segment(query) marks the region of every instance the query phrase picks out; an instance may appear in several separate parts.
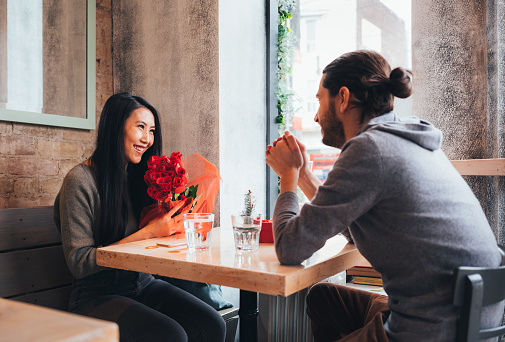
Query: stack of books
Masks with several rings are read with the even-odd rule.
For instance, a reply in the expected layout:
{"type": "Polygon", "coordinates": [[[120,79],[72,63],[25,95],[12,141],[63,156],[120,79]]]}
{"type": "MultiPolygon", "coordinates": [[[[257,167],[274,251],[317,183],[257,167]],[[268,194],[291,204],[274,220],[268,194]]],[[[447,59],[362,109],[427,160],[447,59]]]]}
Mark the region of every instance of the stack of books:
{"type": "Polygon", "coordinates": [[[347,276],[352,276],[354,284],[371,285],[381,286],[383,285],[382,281],[381,274],[375,270],[370,266],[356,266],[347,270],[347,276]]]}

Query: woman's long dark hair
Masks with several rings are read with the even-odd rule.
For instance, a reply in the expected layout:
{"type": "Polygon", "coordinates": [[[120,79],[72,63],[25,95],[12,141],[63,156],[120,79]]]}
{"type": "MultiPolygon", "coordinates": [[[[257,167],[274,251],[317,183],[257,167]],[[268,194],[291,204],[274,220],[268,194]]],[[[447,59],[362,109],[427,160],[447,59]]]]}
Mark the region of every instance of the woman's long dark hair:
{"type": "Polygon", "coordinates": [[[124,238],[128,219],[128,210],[127,201],[131,198],[132,208],[138,221],[141,209],[145,206],[154,203],[147,194],[147,186],[142,178],[147,168],[147,160],[154,155],[161,155],[162,145],[162,138],[158,113],[154,107],[143,98],[126,93],[119,93],[110,97],[104,105],[101,115],[98,130],[95,150],[90,159],[92,165],[96,170],[101,204],[100,223],[100,229],[94,232],[94,238],[97,246],[105,246],[124,238]],[[153,145],[145,151],[139,164],[128,163],[125,156],[124,141],[124,130],[126,121],[133,111],[142,107],[149,109],[153,115],[155,123],[154,140],[153,145]],[[129,185],[129,193],[126,185],[127,181],[129,185]]]}
{"type": "Polygon", "coordinates": [[[329,91],[331,98],[337,95],[341,87],[346,86],[354,96],[354,100],[352,104],[362,109],[362,122],[366,116],[373,118],[392,111],[394,106],[394,96],[401,98],[406,98],[410,96],[412,92],[411,71],[401,67],[398,67],[391,71],[391,67],[384,57],[377,52],[365,50],[356,50],[342,55],[333,61],[324,68],[323,73],[326,75],[322,85],[329,91]]]}

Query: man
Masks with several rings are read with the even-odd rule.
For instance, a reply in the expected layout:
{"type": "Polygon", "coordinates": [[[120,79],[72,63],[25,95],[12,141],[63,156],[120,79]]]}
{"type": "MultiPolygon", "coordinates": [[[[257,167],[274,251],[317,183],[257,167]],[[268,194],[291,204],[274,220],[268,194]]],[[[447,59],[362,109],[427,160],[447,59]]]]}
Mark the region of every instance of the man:
{"type": "MultiPolygon", "coordinates": [[[[305,147],[288,132],[266,149],[267,164],[280,176],[280,194],[276,203],[273,219],[275,247],[280,262],[284,264],[299,264],[324,245],[327,239],[341,232],[354,242],[361,253],[382,276],[387,298],[371,293],[330,284],[318,284],[311,289],[307,298],[308,312],[316,341],[449,341],[455,341],[458,312],[452,305],[451,277],[456,266],[498,266],[501,261],[495,238],[477,199],[440,148],[442,133],[429,123],[414,117],[402,121],[392,112],[395,97],[407,98],[412,92],[410,72],[402,68],[391,69],[386,60],[376,52],[357,51],[341,55],[324,69],[317,95],[320,105],[314,120],[321,126],[323,144],[343,149],[324,185],[309,171],[305,147]],[[298,212],[297,185],[311,201],[298,212]]],[[[504,303],[484,309],[482,323],[486,326],[499,325],[504,303]]]]}

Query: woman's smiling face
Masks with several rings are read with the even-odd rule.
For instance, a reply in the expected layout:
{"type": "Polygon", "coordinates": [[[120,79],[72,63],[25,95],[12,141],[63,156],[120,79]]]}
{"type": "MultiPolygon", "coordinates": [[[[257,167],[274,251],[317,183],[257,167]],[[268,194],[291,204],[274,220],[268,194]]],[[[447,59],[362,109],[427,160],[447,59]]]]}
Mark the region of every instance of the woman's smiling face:
{"type": "Polygon", "coordinates": [[[124,129],[124,149],[126,161],[130,163],[138,164],[141,160],[143,153],[154,144],[155,119],[151,111],[144,107],[140,107],[133,111],[126,121],[124,129]]]}

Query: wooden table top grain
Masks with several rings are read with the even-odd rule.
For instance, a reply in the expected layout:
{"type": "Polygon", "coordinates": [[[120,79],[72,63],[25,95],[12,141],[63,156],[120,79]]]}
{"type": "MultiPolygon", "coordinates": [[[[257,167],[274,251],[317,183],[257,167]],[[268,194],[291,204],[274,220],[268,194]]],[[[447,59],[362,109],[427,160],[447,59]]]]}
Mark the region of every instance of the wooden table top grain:
{"type": "Polygon", "coordinates": [[[22,341],[45,342],[73,342],[77,341],[102,342],[119,342],[119,330],[116,323],[96,319],[82,316],[58,310],[43,307],[36,305],[0,298],[0,340],[7,342],[22,341]]]}
{"type": "Polygon", "coordinates": [[[199,282],[217,284],[270,295],[288,296],[311,285],[356,265],[364,260],[354,244],[348,244],[344,237],[339,235],[328,240],[323,248],[317,251],[313,256],[297,266],[289,266],[281,265],[277,258],[273,243],[260,243],[259,250],[252,252],[236,251],[234,245],[232,228],[214,228],[212,232],[211,248],[206,251],[188,251],[185,246],[171,248],[157,247],[157,243],[165,243],[178,239],[173,237],[151,239],[104,247],[97,249],[97,261],[98,265],[121,269],[143,272],[199,282]]]}

